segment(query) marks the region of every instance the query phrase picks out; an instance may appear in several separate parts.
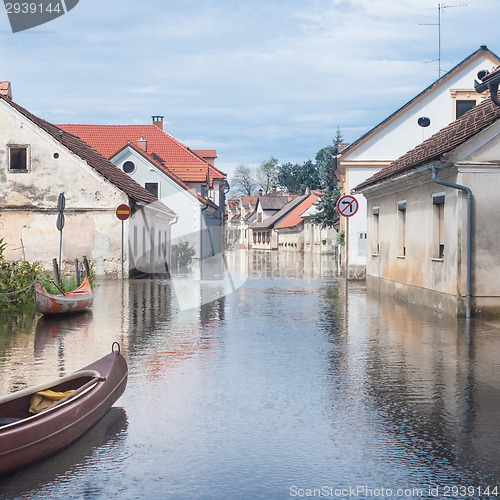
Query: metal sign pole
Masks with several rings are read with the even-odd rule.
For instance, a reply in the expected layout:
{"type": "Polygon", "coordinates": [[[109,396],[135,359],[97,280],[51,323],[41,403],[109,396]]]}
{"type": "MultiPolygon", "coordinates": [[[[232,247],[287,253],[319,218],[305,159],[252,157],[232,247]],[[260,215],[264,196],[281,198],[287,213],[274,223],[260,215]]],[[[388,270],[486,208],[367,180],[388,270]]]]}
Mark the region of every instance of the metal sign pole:
{"type": "Polygon", "coordinates": [[[124,278],[124,220],[122,220],[121,223],[122,227],[121,238],[121,279],[123,282],[124,278]]]}
{"type": "Polygon", "coordinates": [[[346,223],[345,244],[345,294],[346,306],[347,306],[348,284],[348,276],[349,270],[348,272],[349,260],[349,219],[350,218],[346,217],[346,223]]]}
{"type": "Polygon", "coordinates": [[[64,193],[60,193],[58,197],[57,207],[58,209],[58,216],[56,222],[56,226],[60,233],[59,261],[58,264],[58,278],[60,281],[61,273],[62,248],[62,231],[65,223],[64,216],[65,202],[65,198],[64,193]]]}
{"type": "Polygon", "coordinates": [[[62,250],[62,228],[60,231],[60,239],[59,256],[58,269],[59,279],[60,281],[61,273],[61,268],[62,250]]]}
{"type": "Polygon", "coordinates": [[[122,221],[121,232],[121,278],[123,283],[124,277],[124,221],[128,219],[131,213],[130,207],[124,204],[120,204],[116,209],[115,213],[118,219],[122,221]]]}
{"type": "Polygon", "coordinates": [[[349,269],[349,218],[355,214],[359,207],[358,201],[351,195],[344,195],[338,199],[336,207],[339,215],[346,218],[345,229],[345,300],[346,314],[347,312],[348,285],[349,269]]]}

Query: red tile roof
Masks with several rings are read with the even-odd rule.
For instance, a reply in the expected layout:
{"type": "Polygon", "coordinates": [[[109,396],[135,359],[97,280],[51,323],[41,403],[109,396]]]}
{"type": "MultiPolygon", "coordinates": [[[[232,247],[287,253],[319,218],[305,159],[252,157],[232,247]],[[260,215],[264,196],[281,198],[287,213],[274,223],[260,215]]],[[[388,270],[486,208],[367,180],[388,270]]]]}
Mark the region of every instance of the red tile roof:
{"type": "Polygon", "coordinates": [[[210,179],[225,179],[225,174],[210,165],[186,146],[165,132],[155,125],[93,125],[63,124],[58,126],[64,130],[79,137],[108,159],[129,142],[137,146],[137,141],[143,137],[147,142],[147,152],[156,154],[162,162],[173,172],[185,182],[206,182],[208,172],[210,179]]]}
{"type": "Polygon", "coordinates": [[[84,160],[101,175],[130,197],[136,201],[148,204],[155,203],[155,207],[172,216],[177,216],[174,212],[160,201],[143,187],[91,147],[85,142],[79,138],[34,115],[5,96],[0,94],[0,99],[7,103],[32,122],[50,135],[74,154],[84,160]]]}
{"type": "Polygon", "coordinates": [[[417,146],[400,157],[387,167],[381,170],[355,187],[357,192],[369,186],[418,167],[440,160],[442,155],[451,151],[482,130],[493,124],[496,120],[500,119],[500,106],[496,106],[489,97],[453,122],[417,146]]]}
{"type": "Polygon", "coordinates": [[[201,203],[212,207],[216,209],[218,208],[216,204],[210,200],[203,197],[190,187],[181,179],[177,175],[172,172],[163,164],[156,160],[154,156],[144,151],[138,147],[132,144],[128,144],[124,147],[120,151],[127,147],[132,149],[145,158],[157,168],[164,173],[171,179],[181,187],[187,191],[193,196],[198,199],[201,203]]]}
{"type": "Polygon", "coordinates": [[[313,192],[305,199],[294,209],[285,217],[281,220],[279,224],[275,226],[276,229],[280,229],[284,228],[295,227],[301,223],[303,219],[300,215],[305,211],[309,209],[313,204],[317,202],[320,197],[320,194],[316,192],[313,192]]]}
{"type": "Polygon", "coordinates": [[[247,207],[254,207],[257,205],[258,197],[259,196],[253,196],[243,195],[242,197],[241,195],[241,200],[242,206],[247,207]]]}

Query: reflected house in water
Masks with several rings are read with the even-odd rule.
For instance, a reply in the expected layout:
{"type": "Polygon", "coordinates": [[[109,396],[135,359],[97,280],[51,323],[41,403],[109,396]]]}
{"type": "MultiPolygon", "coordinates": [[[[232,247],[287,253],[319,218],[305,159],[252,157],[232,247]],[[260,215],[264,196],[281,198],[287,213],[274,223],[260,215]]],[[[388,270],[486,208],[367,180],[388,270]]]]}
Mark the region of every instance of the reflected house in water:
{"type": "MultiPolygon", "coordinates": [[[[224,247],[225,196],[228,186],[225,174],[215,167],[216,150],[192,150],[163,130],[163,116],[153,116],[153,122],[149,125],[84,125],[66,124],[58,125],[64,130],[78,136],[107,158],[121,171],[151,192],[153,196],[175,210],[178,217],[177,223],[172,226],[172,243],[187,241],[195,251],[194,259],[202,260],[220,253],[224,247]]],[[[141,241],[140,233],[136,240],[141,241]]]]}
{"type": "Polygon", "coordinates": [[[422,461],[432,467],[443,462],[457,470],[459,480],[466,483],[471,473],[470,484],[498,476],[498,462],[500,458],[500,429],[498,425],[498,414],[500,410],[498,366],[499,344],[498,329],[480,321],[463,319],[444,314],[437,315],[430,309],[397,301],[374,291],[369,291],[366,299],[360,299],[352,305],[349,320],[350,325],[360,321],[360,314],[366,330],[367,349],[362,357],[342,358],[336,361],[348,365],[349,372],[356,375],[342,388],[349,392],[364,391],[372,411],[384,418],[386,432],[396,438],[398,445],[405,449],[409,459],[422,461]],[[358,361],[363,367],[354,366],[358,361]]]}
{"type": "Polygon", "coordinates": [[[355,192],[364,195],[367,201],[368,239],[367,285],[387,292],[411,302],[420,303],[455,314],[465,314],[468,302],[471,313],[500,314],[500,218],[500,199],[497,192],[500,179],[500,108],[488,98],[415,148],[406,153],[390,165],[357,186],[355,192]]]}
{"type": "MultiPolygon", "coordinates": [[[[4,254],[8,260],[26,260],[40,263],[47,268],[52,268],[52,259],[59,254],[59,232],[56,227],[58,195],[63,192],[66,200],[63,248],[63,258],[70,259],[80,258],[85,254],[95,265],[95,274],[99,276],[120,274],[122,265],[121,256],[122,224],[114,214],[119,205],[126,204],[131,208],[131,217],[123,226],[125,241],[136,231],[145,235],[142,253],[148,255],[151,268],[164,270],[169,263],[171,225],[176,219],[176,214],[148,191],[79,138],[34,115],[11,100],[7,94],[0,94],[0,154],[3,166],[0,175],[0,233],[8,244],[4,254]]],[[[124,247],[124,264],[126,273],[130,262],[129,246],[124,247]]]]}

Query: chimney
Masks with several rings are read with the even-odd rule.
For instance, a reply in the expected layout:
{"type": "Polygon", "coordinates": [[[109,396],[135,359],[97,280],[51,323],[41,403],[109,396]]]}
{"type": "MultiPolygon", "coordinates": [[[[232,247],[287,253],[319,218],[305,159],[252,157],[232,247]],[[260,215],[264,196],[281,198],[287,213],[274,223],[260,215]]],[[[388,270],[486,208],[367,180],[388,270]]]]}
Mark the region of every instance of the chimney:
{"type": "Polygon", "coordinates": [[[10,82],[6,81],[2,81],[1,83],[0,81],[0,94],[4,95],[11,100],[12,100],[12,93],[11,86],[10,82]]]}
{"type": "Polygon", "coordinates": [[[143,137],[145,136],[141,136],[141,138],[137,141],[137,145],[139,149],[144,150],[142,151],[147,152],[147,140],[143,137]]]}
{"type": "Polygon", "coordinates": [[[157,116],[152,116],[153,121],[153,125],[154,125],[163,131],[163,122],[164,116],[156,115],[157,116]]]}

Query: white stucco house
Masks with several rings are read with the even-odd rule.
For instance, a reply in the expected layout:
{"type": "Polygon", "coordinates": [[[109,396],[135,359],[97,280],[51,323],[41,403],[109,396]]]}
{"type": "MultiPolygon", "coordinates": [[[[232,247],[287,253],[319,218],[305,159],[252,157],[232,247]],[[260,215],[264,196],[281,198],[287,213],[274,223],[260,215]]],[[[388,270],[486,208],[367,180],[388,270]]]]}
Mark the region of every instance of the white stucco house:
{"type": "Polygon", "coordinates": [[[459,315],[500,315],[500,198],[498,194],[500,182],[500,108],[489,98],[481,103],[382,170],[360,183],[355,189],[356,194],[366,199],[368,227],[367,287],[378,290],[409,302],[426,305],[437,310],[459,315]]]}
{"type": "MultiPolygon", "coordinates": [[[[339,188],[343,194],[349,194],[353,188],[392,163],[396,159],[440,130],[486,98],[488,93],[478,94],[474,89],[474,80],[480,70],[496,67],[500,64],[500,59],[485,46],[481,47],[428,87],[368,132],[338,153],[334,166],[339,188]]],[[[356,194],[359,209],[356,215],[349,219],[349,260],[350,274],[357,275],[365,268],[367,251],[366,240],[367,231],[366,202],[362,195],[356,194]]],[[[345,218],[341,218],[340,232],[345,230],[345,218]]]]}
{"type": "Polygon", "coordinates": [[[219,207],[212,201],[202,196],[152,156],[142,149],[132,144],[128,144],[111,157],[110,161],[125,172],[133,179],[141,185],[147,188],[154,185],[154,194],[164,203],[175,208],[178,217],[176,223],[172,225],[172,245],[186,240],[197,251],[195,258],[204,258],[217,253],[209,238],[213,237],[214,229],[210,224],[216,217],[219,207]]]}
{"type": "Polygon", "coordinates": [[[202,150],[194,151],[163,131],[163,116],[153,116],[153,122],[149,125],[89,125],[67,124],[59,125],[62,129],[79,137],[89,144],[107,158],[122,171],[140,184],[154,196],[172,208],[178,216],[177,223],[172,228],[173,243],[183,240],[188,241],[196,251],[194,259],[203,260],[221,253],[224,248],[225,198],[228,187],[226,175],[213,165],[217,154],[212,150],[202,150]]]}
{"type": "Polygon", "coordinates": [[[123,225],[124,242],[123,265],[126,273],[140,267],[143,273],[165,273],[169,265],[171,224],[176,220],[176,214],[144,188],[79,138],[34,115],[11,100],[8,92],[0,94],[0,235],[8,245],[3,255],[9,260],[26,260],[39,263],[48,269],[52,269],[52,259],[59,255],[60,233],[56,227],[58,196],[64,192],[65,200],[62,257],[68,264],[84,255],[94,263],[96,276],[120,275],[122,266],[122,223],[116,216],[116,208],[123,203],[130,207],[131,216],[123,225]]]}

